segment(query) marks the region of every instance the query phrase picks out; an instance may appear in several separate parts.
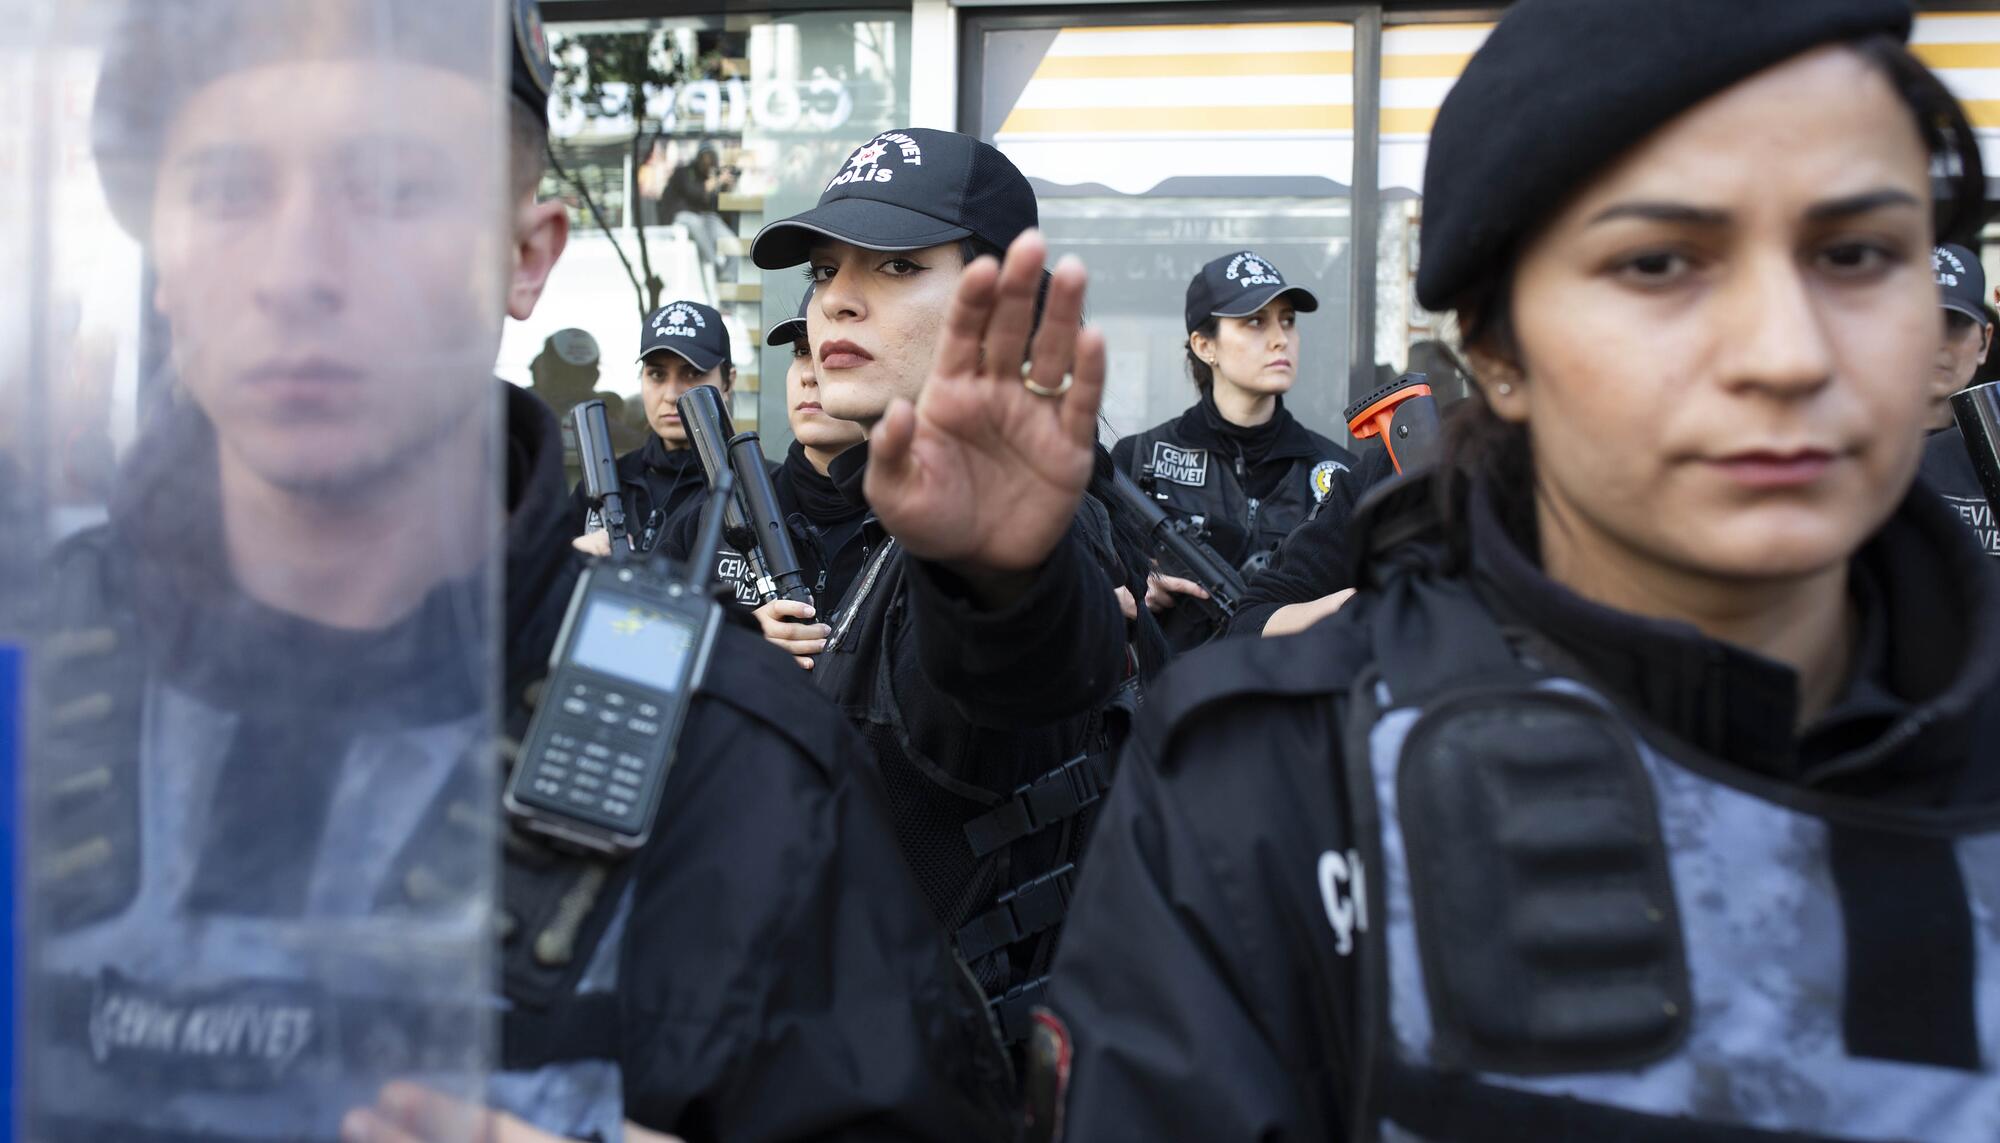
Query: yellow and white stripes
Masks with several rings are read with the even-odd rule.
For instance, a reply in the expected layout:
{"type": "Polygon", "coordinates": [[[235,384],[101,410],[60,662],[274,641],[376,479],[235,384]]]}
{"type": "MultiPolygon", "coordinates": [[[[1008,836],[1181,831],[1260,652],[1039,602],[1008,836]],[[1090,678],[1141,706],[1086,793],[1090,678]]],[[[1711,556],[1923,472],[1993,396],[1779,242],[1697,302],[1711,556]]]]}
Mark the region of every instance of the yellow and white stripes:
{"type": "Polygon", "coordinates": [[[1072,28],[1060,32],[996,135],[996,142],[1027,173],[1066,183],[1099,182],[1126,193],[1142,193],[1166,178],[1181,176],[1320,174],[1344,183],[1351,179],[1353,116],[1353,26],[1327,22],[1072,28]]]}
{"type": "Polygon", "coordinates": [[[1911,43],[1916,54],[1943,79],[1965,106],[1981,140],[1981,148],[1988,174],[2000,174],[2000,12],[1988,13],[1943,13],[1919,15],[1911,43]]]}
{"type": "Polygon", "coordinates": [[[1493,29],[1490,23],[1392,26],[1383,30],[1380,127],[1381,137],[1379,185],[1384,188],[1420,189],[1430,130],[1440,106],[1473,54],[1493,29]]]}
{"type": "MultiPolygon", "coordinates": [[[[1066,183],[1099,182],[1127,193],[1140,193],[1173,175],[1318,174],[1343,183],[1352,181],[1354,29],[1346,24],[1316,22],[1078,28],[1062,30],[997,134],[997,142],[1029,173],[1066,183]]],[[[1494,25],[1487,23],[1392,25],[1382,35],[1380,186],[1420,190],[1431,125],[1447,93],[1494,25]]],[[[1920,14],[1913,37],[1914,50],[1964,102],[1979,133],[1988,169],[2000,175],[2000,7],[1990,12],[1920,14]]]]}

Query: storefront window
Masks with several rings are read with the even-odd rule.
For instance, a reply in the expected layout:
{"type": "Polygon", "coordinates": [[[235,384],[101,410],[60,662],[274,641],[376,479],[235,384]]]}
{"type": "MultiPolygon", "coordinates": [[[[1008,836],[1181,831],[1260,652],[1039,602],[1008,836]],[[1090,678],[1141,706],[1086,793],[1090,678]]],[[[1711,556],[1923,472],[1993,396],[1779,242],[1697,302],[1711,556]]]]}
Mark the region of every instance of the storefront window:
{"type": "MultiPolygon", "coordinates": [[[[1445,351],[1458,343],[1452,317],[1425,311],[1416,303],[1414,291],[1422,217],[1421,194],[1431,126],[1447,92],[1492,27],[1491,23],[1395,25],[1383,30],[1379,176],[1382,195],[1378,238],[1376,356],[1382,370],[1421,370],[1443,378],[1448,392],[1459,363],[1445,351]]],[[[2000,11],[1919,14],[1912,37],[1913,51],[1942,78],[1963,103],[1978,133],[1989,179],[2000,174],[2000,11]]],[[[1989,281],[2000,282],[2000,227],[1988,226],[1980,250],[1989,281]]]]}
{"type": "MultiPolygon", "coordinates": [[[[1963,103],[1980,137],[1982,157],[1990,187],[2000,174],[2000,11],[1920,14],[1912,38],[1913,51],[1942,78],[1963,103]]],[[[1981,237],[1980,252],[1989,283],[2000,283],[2000,226],[1989,224],[1981,237]]],[[[2000,376],[2000,360],[1990,359],[1995,376],[2000,376]]]]}
{"type": "MultiPolygon", "coordinates": [[[[639,433],[636,356],[641,315],[656,302],[690,298],[716,306],[729,326],[738,375],[735,417],[739,428],[759,427],[773,456],[790,442],[781,386],[788,352],[763,348],[762,331],[793,315],[806,282],[799,271],[759,272],[747,259],[748,240],[766,220],[806,208],[816,200],[825,176],[857,141],[908,121],[909,13],[849,11],[768,16],[550,24],[551,42],[559,64],[553,132],[557,162],[542,189],[570,205],[573,237],[531,322],[509,324],[499,360],[501,376],[528,385],[548,337],[561,329],[582,329],[595,341],[602,363],[596,390],[624,398],[639,433]]],[[[553,405],[573,403],[575,384],[564,384],[553,405]]]]}
{"type": "Polygon", "coordinates": [[[1422,218],[1422,190],[1431,127],[1445,96],[1493,26],[1483,23],[1391,26],[1382,33],[1379,185],[1381,193],[1377,242],[1375,350],[1378,372],[1391,377],[1407,371],[1426,373],[1441,399],[1463,395],[1463,367],[1457,352],[1458,332],[1451,315],[1428,312],[1416,302],[1415,285],[1422,218]]]}
{"type": "Polygon", "coordinates": [[[1120,435],[1138,431],[1179,414],[1197,395],[1185,368],[1184,295],[1189,278],[1208,260],[1241,248],[1254,248],[1321,300],[1318,312],[1300,316],[1303,335],[1299,381],[1287,405],[1311,427],[1337,434],[1346,394],[1352,264],[1353,25],[1333,22],[1253,22],[1167,25],[1057,27],[996,23],[980,32],[979,122],[967,126],[1002,149],[1034,183],[1053,253],[1077,252],[1090,268],[1089,319],[1105,330],[1111,353],[1105,416],[1120,435]]]}

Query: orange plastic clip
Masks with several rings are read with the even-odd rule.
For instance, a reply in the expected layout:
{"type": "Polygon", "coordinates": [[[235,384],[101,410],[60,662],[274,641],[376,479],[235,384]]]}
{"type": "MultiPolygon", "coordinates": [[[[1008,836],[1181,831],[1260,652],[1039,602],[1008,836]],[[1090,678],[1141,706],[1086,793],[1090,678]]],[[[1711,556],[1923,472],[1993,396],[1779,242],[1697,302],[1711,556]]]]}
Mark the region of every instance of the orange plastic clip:
{"type": "Polygon", "coordinates": [[[1396,408],[1406,401],[1415,397],[1432,395],[1429,384],[1420,383],[1397,387],[1366,406],[1358,413],[1349,418],[1348,430],[1357,440],[1381,436],[1397,472],[1401,473],[1402,467],[1394,452],[1388,433],[1396,408]]]}

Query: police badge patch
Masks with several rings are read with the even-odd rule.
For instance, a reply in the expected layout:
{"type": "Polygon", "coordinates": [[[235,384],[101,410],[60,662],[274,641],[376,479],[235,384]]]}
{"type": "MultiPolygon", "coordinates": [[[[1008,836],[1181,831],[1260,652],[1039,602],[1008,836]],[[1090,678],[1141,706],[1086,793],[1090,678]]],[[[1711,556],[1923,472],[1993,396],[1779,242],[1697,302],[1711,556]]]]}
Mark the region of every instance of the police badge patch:
{"type": "Polygon", "coordinates": [[[1203,487],[1206,483],[1209,453],[1207,449],[1186,449],[1164,441],[1159,441],[1154,444],[1150,468],[1155,479],[1190,487],[1203,487]]]}
{"type": "Polygon", "coordinates": [[[1333,481],[1336,473],[1349,471],[1348,467],[1336,461],[1326,460],[1318,463],[1311,471],[1309,479],[1316,503],[1323,503],[1330,493],[1333,481]]]}

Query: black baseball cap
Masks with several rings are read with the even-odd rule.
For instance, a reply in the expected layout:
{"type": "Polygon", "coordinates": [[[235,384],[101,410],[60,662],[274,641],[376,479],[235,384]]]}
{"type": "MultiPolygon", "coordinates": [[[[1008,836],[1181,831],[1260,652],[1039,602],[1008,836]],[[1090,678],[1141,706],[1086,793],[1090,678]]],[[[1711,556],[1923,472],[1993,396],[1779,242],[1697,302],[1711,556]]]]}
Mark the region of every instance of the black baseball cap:
{"type": "Polygon", "coordinates": [[[813,296],[814,288],[810,285],[800,302],[795,316],[775,324],[765,337],[765,344],[769,346],[790,345],[805,336],[807,323],[807,308],[813,296]]]}
{"type": "Polygon", "coordinates": [[[1014,164],[992,146],[966,135],[922,127],[885,131],[851,152],[812,210],[766,225],[752,242],[751,257],[763,269],[780,269],[806,262],[813,243],[826,236],[867,249],[883,251],[915,250],[971,237],[1003,250],[1022,232],[1038,224],[1038,209],[1032,187],[1014,164]]]}
{"type": "Polygon", "coordinates": [[[1982,324],[1990,320],[1984,304],[1986,287],[1983,267],[1977,255],[1966,247],[1954,243],[1936,246],[1933,253],[1934,276],[1939,289],[1943,308],[1961,313],[1982,324]]]}
{"type": "Polygon", "coordinates": [[[662,306],[647,317],[642,330],[640,362],[659,351],[669,351],[683,358],[700,373],[707,373],[729,358],[729,337],[721,316],[715,309],[695,301],[675,301],[662,306]]]}
{"type": "Polygon", "coordinates": [[[539,0],[513,0],[513,44],[510,85],[511,94],[531,111],[545,129],[550,125],[549,103],[555,74],[545,27],[541,17],[539,0]]]}
{"type": "Polygon", "coordinates": [[[1203,266],[1188,284],[1185,313],[1186,327],[1191,334],[1211,317],[1243,317],[1256,313],[1280,295],[1289,295],[1299,312],[1313,312],[1319,307],[1315,295],[1303,287],[1288,285],[1272,262],[1245,249],[1216,259],[1203,266]]]}

